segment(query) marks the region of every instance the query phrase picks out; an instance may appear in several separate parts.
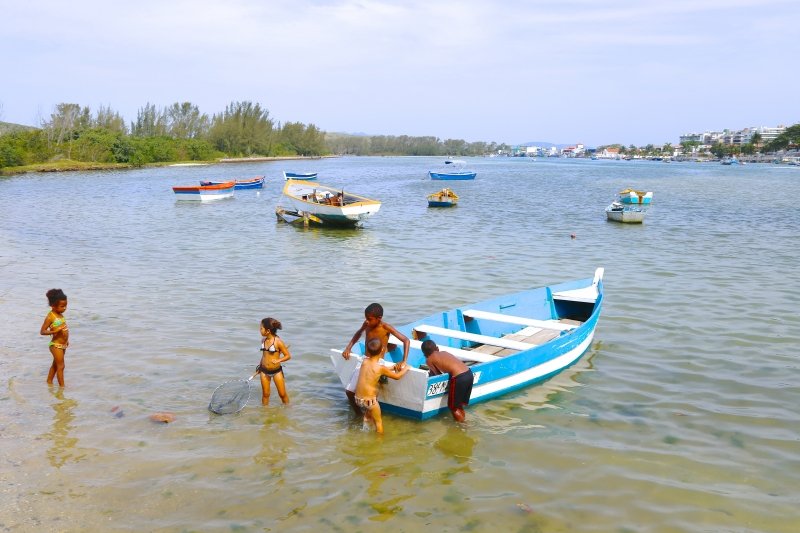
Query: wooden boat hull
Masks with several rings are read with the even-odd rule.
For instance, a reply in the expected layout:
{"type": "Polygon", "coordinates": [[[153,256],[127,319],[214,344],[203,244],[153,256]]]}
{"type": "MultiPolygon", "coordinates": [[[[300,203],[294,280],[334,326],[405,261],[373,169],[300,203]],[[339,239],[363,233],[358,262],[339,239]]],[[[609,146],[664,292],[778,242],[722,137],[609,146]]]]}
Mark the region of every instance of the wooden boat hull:
{"type": "Polygon", "coordinates": [[[293,179],[298,180],[306,180],[304,181],[316,180],[319,174],[315,172],[294,172],[284,171],[283,173],[285,180],[293,179]]]}
{"type": "Polygon", "coordinates": [[[607,220],[624,223],[632,223],[639,224],[643,223],[646,212],[644,209],[630,206],[626,206],[622,209],[615,209],[612,204],[606,208],[607,220]]]}
{"type": "Polygon", "coordinates": [[[193,201],[206,202],[234,197],[235,183],[232,181],[219,184],[211,185],[187,186],[176,186],[172,187],[173,191],[176,195],[176,199],[180,201],[193,201]]]}
{"type": "MultiPolygon", "coordinates": [[[[545,380],[576,362],[590,347],[601,311],[603,297],[602,268],[598,268],[594,277],[520,292],[438,313],[397,328],[413,342],[408,358],[409,372],[399,380],[391,380],[382,386],[378,397],[382,410],[421,420],[427,419],[447,410],[448,375],[430,376],[421,366],[426,361],[419,347],[423,339],[431,338],[442,349],[464,359],[475,358],[481,360],[469,366],[475,375],[470,405],[491,399],[545,380]],[[501,348],[493,355],[483,351],[490,343],[505,344],[515,348],[501,348]]],[[[362,341],[354,347],[350,359],[344,360],[337,349],[331,356],[332,364],[342,384],[346,385],[364,350],[362,341]]],[[[402,361],[402,344],[392,336],[384,365],[402,361]]]]}
{"type": "MultiPolygon", "coordinates": [[[[243,189],[256,189],[263,188],[264,182],[264,177],[260,176],[255,178],[247,180],[236,180],[234,189],[238,190],[243,189]]],[[[208,185],[217,185],[224,184],[225,182],[211,180],[207,181],[201,181],[200,184],[205,186],[208,185]]]]}
{"type": "Polygon", "coordinates": [[[379,211],[381,202],[325,185],[303,180],[290,180],[284,184],[282,200],[283,205],[278,207],[289,213],[294,213],[315,223],[326,225],[352,227],[360,224],[365,220],[379,211]],[[344,202],[338,201],[339,194],[343,194],[344,202]]]}
{"type": "Polygon", "coordinates": [[[430,178],[433,180],[471,180],[475,179],[477,173],[464,171],[465,172],[437,172],[429,171],[430,178]]]}

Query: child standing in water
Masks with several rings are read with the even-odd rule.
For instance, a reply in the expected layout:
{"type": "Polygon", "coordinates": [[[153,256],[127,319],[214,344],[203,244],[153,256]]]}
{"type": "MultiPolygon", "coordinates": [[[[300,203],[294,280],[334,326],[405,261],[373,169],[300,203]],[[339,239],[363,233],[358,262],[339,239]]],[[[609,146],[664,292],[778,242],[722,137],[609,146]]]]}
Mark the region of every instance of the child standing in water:
{"type": "MultiPolygon", "coordinates": [[[[364,310],[365,319],[361,326],[355,333],[341,355],[345,360],[349,359],[351,350],[364,332],[366,343],[374,339],[380,340],[380,359],[388,349],[390,335],[396,337],[403,345],[403,360],[394,365],[394,370],[399,371],[406,366],[410,347],[410,340],[394,327],[383,320],[384,309],[379,303],[371,303],[364,310]]],[[[358,378],[360,367],[363,363],[359,362],[355,367],[346,387],[346,395],[352,407],[357,414],[362,411],[355,401],[355,389],[358,378]]]]}
{"type": "Polygon", "coordinates": [[[409,369],[408,365],[403,365],[401,370],[397,370],[393,367],[384,365],[381,360],[384,348],[380,339],[374,338],[366,343],[366,353],[361,364],[354,394],[354,402],[363,413],[364,423],[374,422],[377,434],[383,434],[382,415],[377,395],[380,378],[384,375],[396,380],[400,379],[409,369]]]}
{"type": "Polygon", "coordinates": [[[53,335],[48,347],[54,359],[48,372],[47,383],[52,385],[53,377],[57,378],[59,386],[64,388],[65,352],[69,344],[69,331],[63,315],[67,308],[67,297],[61,289],[50,289],[46,293],[51,310],[46,316],[40,330],[40,335],[53,335]]]}
{"type": "Polygon", "coordinates": [[[270,394],[270,382],[274,380],[279,396],[284,404],[289,404],[289,399],[285,389],[285,380],[281,363],[291,360],[291,355],[282,339],[277,336],[277,331],[283,328],[281,324],[277,319],[268,317],[261,320],[260,331],[263,338],[261,347],[262,357],[256,371],[260,373],[260,377],[262,388],[262,405],[268,405],[270,394]]]}

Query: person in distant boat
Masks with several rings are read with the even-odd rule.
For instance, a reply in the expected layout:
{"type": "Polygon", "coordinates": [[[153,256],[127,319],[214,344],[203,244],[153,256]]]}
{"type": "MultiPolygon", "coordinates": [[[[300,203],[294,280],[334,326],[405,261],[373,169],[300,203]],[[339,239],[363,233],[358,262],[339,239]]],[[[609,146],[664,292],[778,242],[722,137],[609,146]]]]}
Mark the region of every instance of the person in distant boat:
{"type": "Polygon", "coordinates": [[[398,380],[410,369],[406,364],[399,370],[393,367],[385,366],[381,357],[385,348],[379,338],[371,338],[366,345],[366,354],[361,363],[355,388],[354,401],[363,414],[364,424],[374,423],[377,434],[383,434],[383,426],[380,406],[377,398],[378,386],[383,376],[398,380]]]}
{"type": "MultiPolygon", "coordinates": [[[[365,333],[365,342],[369,343],[372,339],[378,339],[381,344],[381,350],[380,357],[383,357],[389,346],[389,335],[393,335],[404,344],[403,360],[395,365],[395,371],[400,371],[405,367],[410,347],[410,340],[395,328],[382,320],[384,310],[379,303],[371,303],[364,310],[365,319],[361,326],[355,333],[342,354],[345,360],[349,360],[351,348],[360,338],[365,333]]],[[[361,363],[358,363],[355,368],[346,388],[346,394],[351,405],[357,414],[361,412],[355,401],[355,391],[361,363]]]]}
{"type": "Polygon", "coordinates": [[[48,347],[53,359],[47,378],[47,383],[51,385],[55,376],[60,387],[64,387],[65,352],[69,344],[69,330],[63,315],[67,308],[67,297],[61,289],[49,289],[46,294],[51,310],[46,316],[40,329],[40,335],[53,335],[48,347]]]}
{"type": "Polygon", "coordinates": [[[276,332],[282,328],[281,323],[276,319],[268,317],[261,320],[260,331],[263,338],[261,345],[261,360],[256,369],[259,374],[262,387],[262,405],[268,405],[270,396],[270,382],[274,380],[277,391],[283,404],[289,404],[289,398],[285,386],[285,382],[282,364],[291,359],[291,355],[286,345],[276,332]]]}
{"type": "Polygon", "coordinates": [[[462,423],[465,419],[465,413],[463,407],[468,404],[472,390],[474,378],[473,373],[470,368],[449,352],[439,350],[435,342],[429,339],[422,343],[421,348],[431,375],[438,375],[446,373],[450,375],[448,390],[448,406],[455,420],[462,423]]]}

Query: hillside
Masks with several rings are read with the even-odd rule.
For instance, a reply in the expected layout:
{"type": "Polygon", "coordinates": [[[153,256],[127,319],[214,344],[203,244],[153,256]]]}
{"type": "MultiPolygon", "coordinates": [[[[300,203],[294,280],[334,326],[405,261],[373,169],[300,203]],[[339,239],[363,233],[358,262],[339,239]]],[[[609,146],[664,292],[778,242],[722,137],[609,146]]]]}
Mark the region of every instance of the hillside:
{"type": "Polygon", "coordinates": [[[2,134],[13,131],[18,130],[27,130],[38,129],[31,126],[22,125],[18,124],[4,122],[0,121],[0,134],[2,134]]]}

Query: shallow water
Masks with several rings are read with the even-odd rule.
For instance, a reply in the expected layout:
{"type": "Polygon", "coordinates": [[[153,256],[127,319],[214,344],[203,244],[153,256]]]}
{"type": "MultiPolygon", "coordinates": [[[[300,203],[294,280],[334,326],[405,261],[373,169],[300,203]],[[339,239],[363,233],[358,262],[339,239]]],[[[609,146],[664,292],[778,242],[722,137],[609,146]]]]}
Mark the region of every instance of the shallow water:
{"type": "Polygon", "coordinates": [[[800,447],[796,346],[800,343],[798,252],[800,171],[792,167],[529,159],[472,159],[467,163],[479,173],[475,181],[446,183],[462,197],[456,209],[428,210],[424,196],[446,185],[427,179],[426,170],[442,165],[440,158],[340,158],[302,162],[232,164],[123,171],[27,175],[0,180],[0,529],[13,531],[182,530],[312,531],[430,530],[455,531],[744,531],[793,532],[797,530],[800,447]],[[576,365],[546,383],[468,409],[464,426],[443,415],[424,423],[386,415],[384,438],[364,430],[350,412],[329,360],[330,348],[343,348],[360,323],[367,303],[381,301],[387,321],[398,326],[436,311],[530,287],[591,276],[598,265],[605,268],[605,302],[593,346],[576,365]],[[318,170],[321,182],[383,200],[382,210],[358,230],[305,229],[277,223],[273,214],[282,186],[281,170],[318,170]],[[255,382],[250,403],[239,415],[216,417],[205,409],[213,389],[223,381],[249,376],[259,359],[259,320],[267,315],[278,318],[294,358],[284,366],[291,405],[282,407],[274,390],[269,408],[259,405],[260,387],[255,382]],[[69,295],[70,344],[63,392],[44,383],[51,358],[38,329],[48,309],[44,292],[58,286],[69,295]],[[170,187],[209,178],[258,176],[267,175],[266,189],[237,191],[236,198],[203,205],[176,202],[170,187]],[[654,202],[643,226],[606,222],[603,208],[625,187],[655,191],[654,202]],[[147,417],[158,410],[176,414],[174,423],[157,425],[147,417]]]}

